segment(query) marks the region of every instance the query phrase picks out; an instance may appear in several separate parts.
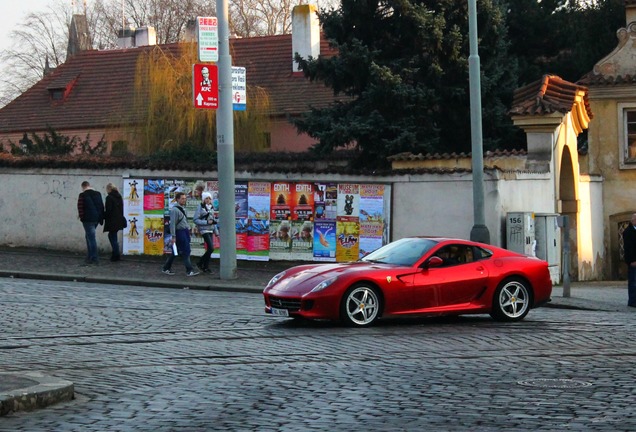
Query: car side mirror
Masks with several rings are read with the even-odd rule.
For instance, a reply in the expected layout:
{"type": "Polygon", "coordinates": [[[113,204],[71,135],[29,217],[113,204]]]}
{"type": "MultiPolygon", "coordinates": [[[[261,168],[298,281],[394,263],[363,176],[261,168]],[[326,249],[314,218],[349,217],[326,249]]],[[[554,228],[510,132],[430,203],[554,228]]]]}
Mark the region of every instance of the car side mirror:
{"type": "Polygon", "coordinates": [[[440,267],[442,266],[444,262],[441,258],[437,256],[433,256],[426,261],[423,267],[424,268],[431,268],[440,267]]]}

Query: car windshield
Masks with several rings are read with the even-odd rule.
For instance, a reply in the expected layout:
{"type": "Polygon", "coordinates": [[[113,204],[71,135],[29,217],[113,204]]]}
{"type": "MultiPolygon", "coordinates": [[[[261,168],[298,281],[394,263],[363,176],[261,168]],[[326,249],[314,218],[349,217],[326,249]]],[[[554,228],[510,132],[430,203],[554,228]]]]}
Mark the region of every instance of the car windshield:
{"type": "Polygon", "coordinates": [[[361,261],[391,264],[407,266],[411,266],[417,262],[424,254],[438,243],[434,240],[423,238],[405,238],[400,240],[390,243],[378,249],[361,259],[361,261]]]}

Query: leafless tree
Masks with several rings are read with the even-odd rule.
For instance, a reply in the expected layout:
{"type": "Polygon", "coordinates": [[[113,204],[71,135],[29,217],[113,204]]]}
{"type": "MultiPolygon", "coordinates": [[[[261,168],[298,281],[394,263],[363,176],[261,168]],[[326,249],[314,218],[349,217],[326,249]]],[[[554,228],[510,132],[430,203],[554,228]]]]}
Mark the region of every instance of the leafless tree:
{"type": "Polygon", "coordinates": [[[3,69],[0,81],[0,106],[4,105],[26,90],[43,77],[44,72],[47,61],[50,67],[56,67],[65,60],[68,41],[68,32],[71,16],[71,8],[60,3],[38,13],[29,13],[20,25],[10,33],[12,43],[10,47],[0,52],[0,60],[3,69]]]}

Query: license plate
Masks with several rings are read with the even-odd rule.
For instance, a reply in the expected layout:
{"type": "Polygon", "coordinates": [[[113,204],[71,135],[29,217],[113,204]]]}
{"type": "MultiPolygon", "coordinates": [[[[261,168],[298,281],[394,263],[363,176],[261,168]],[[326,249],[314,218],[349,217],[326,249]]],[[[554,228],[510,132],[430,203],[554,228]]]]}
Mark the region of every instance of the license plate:
{"type": "Polygon", "coordinates": [[[289,315],[289,313],[287,309],[281,309],[273,308],[272,306],[271,311],[272,315],[277,316],[288,317],[289,315]]]}

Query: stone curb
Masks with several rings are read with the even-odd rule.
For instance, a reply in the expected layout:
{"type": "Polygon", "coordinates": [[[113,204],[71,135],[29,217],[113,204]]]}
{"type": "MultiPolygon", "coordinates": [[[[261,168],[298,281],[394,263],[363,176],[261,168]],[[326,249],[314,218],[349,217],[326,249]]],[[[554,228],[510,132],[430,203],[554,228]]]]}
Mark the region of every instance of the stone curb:
{"type": "Polygon", "coordinates": [[[28,411],[49,406],[56,403],[70,401],[74,399],[74,385],[72,382],[56,378],[46,376],[37,372],[25,372],[18,375],[7,373],[0,373],[0,382],[4,383],[0,389],[0,416],[4,416],[13,412],[22,411],[28,411]],[[24,386],[19,388],[9,390],[5,389],[7,385],[24,386]]]}
{"type": "MultiPolygon", "coordinates": [[[[143,286],[149,286],[161,288],[204,290],[253,293],[262,293],[264,286],[260,287],[252,284],[241,283],[240,281],[232,281],[226,282],[222,281],[211,283],[209,281],[203,282],[197,281],[195,276],[187,281],[179,280],[169,281],[157,280],[153,279],[143,280],[127,278],[122,278],[102,276],[80,276],[68,274],[28,272],[20,272],[0,270],[0,277],[21,279],[84,282],[91,283],[98,283],[116,285],[143,286]]],[[[166,279],[175,278],[166,275],[166,279]]]]}

